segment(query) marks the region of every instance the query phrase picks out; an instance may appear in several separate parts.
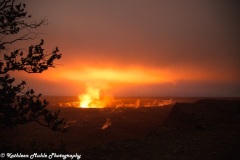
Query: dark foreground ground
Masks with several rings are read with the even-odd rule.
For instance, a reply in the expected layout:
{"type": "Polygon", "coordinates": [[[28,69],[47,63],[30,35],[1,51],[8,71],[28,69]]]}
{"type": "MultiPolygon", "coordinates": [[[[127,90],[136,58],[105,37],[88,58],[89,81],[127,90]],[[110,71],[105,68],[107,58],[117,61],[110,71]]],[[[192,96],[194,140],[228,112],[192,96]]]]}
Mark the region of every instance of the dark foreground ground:
{"type": "Polygon", "coordinates": [[[138,139],[125,141],[103,145],[87,151],[85,155],[87,159],[148,159],[171,160],[169,159],[186,160],[211,160],[215,159],[222,160],[229,160],[240,159],[240,101],[212,100],[201,100],[195,103],[179,103],[174,106],[163,124],[158,127],[150,136],[138,139]]]}
{"type": "Polygon", "coordinates": [[[240,100],[222,100],[207,99],[201,100],[194,103],[178,103],[173,106],[142,108],[128,108],[106,109],[88,109],[66,108],[62,108],[62,115],[73,122],[67,133],[56,133],[43,127],[33,124],[24,125],[17,128],[5,130],[1,130],[0,137],[1,144],[0,149],[1,152],[23,152],[27,153],[34,152],[41,152],[78,153],[82,155],[82,159],[94,160],[95,159],[149,159],[164,160],[177,159],[181,160],[192,159],[196,160],[229,159],[240,159],[240,100]],[[109,127],[103,130],[101,128],[106,121],[107,118],[111,123],[109,127]]]}

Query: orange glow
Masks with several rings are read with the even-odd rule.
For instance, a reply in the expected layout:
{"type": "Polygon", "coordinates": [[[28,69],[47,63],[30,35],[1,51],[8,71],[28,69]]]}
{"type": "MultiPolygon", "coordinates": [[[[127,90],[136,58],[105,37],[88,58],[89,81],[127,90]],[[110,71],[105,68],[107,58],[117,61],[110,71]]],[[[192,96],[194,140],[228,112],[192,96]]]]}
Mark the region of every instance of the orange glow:
{"type": "Polygon", "coordinates": [[[80,103],[79,107],[82,108],[103,108],[107,106],[109,101],[110,101],[110,98],[104,97],[102,96],[101,98],[100,92],[101,94],[101,89],[97,87],[89,86],[87,86],[86,93],[84,93],[80,95],[79,96],[79,102],[80,100],[79,105],[80,103]]]}
{"type": "MultiPolygon", "coordinates": [[[[74,83],[74,85],[84,84],[89,82],[93,83],[130,84],[148,84],[167,83],[165,82],[176,84],[179,80],[200,81],[208,80],[209,81],[231,81],[235,77],[227,76],[223,76],[223,73],[228,73],[228,75],[235,75],[229,72],[224,72],[220,70],[215,70],[210,68],[210,67],[206,70],[199,68],[186,66],[182,66],[170,68],[153,68],[146,66],[113,66],[109,65],[108,67],[104,66],[93,66],[85,64],[80,65],[76,65],[72,64],[71,66],[65,67],[61,67],[57,68],[58,72],[56,70],[52,69],[48,71],[41,74],[35,75],[36,79],[44,79],[50,81],[57,82],[55,81],[69,82],[74,83]]],[[[27,74],[23,77],[29,77],[29,74],[27,74]]]]}
{"type": "MultiPolygon", "coordinates": [[[[182,81],[197,82],[211,81],[222,82],[232,82],[232,80],[237,78],[232,77],[233,73],[228,72],[219,70],[217,71],[209,67],[208,70],[205,70],[197,67],[183,66],[164,68],[156,68],[148,66],[136,66],[112,65],[107,63],[103,65],[100,64],[96,65],[92,64],[87,65],[87,61],[85,65],[84,63],[78,64],[74,63],[70,65],[63,67],[59,66],[55,69],[49,69],[48,71],[41,74],[28,74],[23,72],[19,73],[18,72],[14,73],[22,77],[23,80],[33,79],[31,86],[36,85],[38,81],[45,81],[51,85],[48,86],[60,86],[59,89],[63,92],[57,92],[57,94],[68,95],[79,95],[79,102],[82,101],[82,105],[76,105],[83,107],[106,107],[106,102],[109,106],[107,98],[102,95],[101,92],[105,91],[107,86],[107,93],[111,95],[118,96],[123,96],[127,95],[132,96],[145,95],[146,86],[156,85],[165,87],[170,86],[170,87],[177,86],[176,91],[178,86],[180,86],[182,81]],[[99,98],[92,98],[95,96],[89,96],[87,87],[92,85],[84,86],[87,84],[95,84],[92,88],[97,88],[95,92],[99,92],[99,98]]],[[[152,88],[153,94],[163,92],[162,88],[152,88]]],[[[45,94],[49,91],[39,91],[45,94]]],[[[41,88],[45,89],[45,84],[44,86],[43,83],[41,88]]],[[[151,92],[150,90],[146,90],[147,92],[151,92]]]]}
{"type": "Polygon", "coordinates": [[[72,71],[71,70],[63,73],[64,77],[66,77],[70,80],[86,82],[107,82],[128,83],[135,83],[133,84],[140,83],[157,83],[166,82],[170,81],[169,76],[164,72],[155,71],[152,69],[135,68],[123,69],[102,68],[83,68],[85,69],[81,69],[72,71]]]}
{"type": "Polygon", "coordinates": [[[80,105],[81,108],[89,108],[91,103],[94,101],[99,99],[99,95],[100,91],[98,88],[94,88],[91,87],[87,88],[87,93],[85,93],[81,95],[79,95],[80,105]]]}
{"type": "Polygon", "coordinates": [[[110,119],[108,118],[107,117],[106,121],[101,128],[103,130],[104,130],[109,127],[112,123],[110,119]]]}

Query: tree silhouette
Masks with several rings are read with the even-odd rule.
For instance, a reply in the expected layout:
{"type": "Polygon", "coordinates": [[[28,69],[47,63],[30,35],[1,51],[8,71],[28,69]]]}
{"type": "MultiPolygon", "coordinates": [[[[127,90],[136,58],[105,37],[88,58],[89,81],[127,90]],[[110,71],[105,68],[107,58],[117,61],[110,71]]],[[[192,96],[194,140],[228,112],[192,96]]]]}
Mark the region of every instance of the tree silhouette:
{"type": "Polygon", "coordinates": [[[9,51],[9,47],[19,41],[33,40],[36,39],[39,34],[35,32],[40,26],[48,24],[45,18],[38,22],[28,22],[32,17],[25,12],[26,4],[15,4],[15,0],[3,0],[0,4],[0,127],[11,127],[35,121],[36,122],[43,126],[49,127],[55,131],[62,131],[66,129],[67,124],[65,120],[59,118],[59,111],[55,112],[52,112],[46,109],[48,103],[45,99],[40,101],[41,94],[35,95],[34,89],[25,89],[27,83],[24,81],[17,85],[14,78],[10,77],[9,72],[12,71],[24,71],[28,73],[41,73],[51,67],[55,67],[54,62],[62,57],[57,47],[50,53],[46,54],[43,48],[44,42],[42,39],[39,44],[29,46],[28,50],[20,49],[16,49],[11,52],[9,51]]]}

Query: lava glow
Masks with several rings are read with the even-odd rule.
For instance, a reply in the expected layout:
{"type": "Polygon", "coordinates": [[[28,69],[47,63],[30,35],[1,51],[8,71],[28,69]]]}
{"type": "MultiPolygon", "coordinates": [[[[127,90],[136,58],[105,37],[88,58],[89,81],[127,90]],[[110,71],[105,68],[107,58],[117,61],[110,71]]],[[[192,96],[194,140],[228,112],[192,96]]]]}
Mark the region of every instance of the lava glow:
{"type": "MultiPolygon", "coordinates": [[[[104,89],[105,91],[105,89],[101,87],[97,87],[93,85],[87,85],[86,88],[86,92],[80,95],[79,96],[79,103],[77,102],[75,103],[78,103],[77,107],[84,108],[107,108],[112,107],[110,108],[127,107],[132,107],[136,108],[141,107],[151,107],[156,106],[160,107],[161,106],[170,105],[173,103],[171,98],[169,99],[152,99],[144,98],[133,100],[114,98],[108,95],[107,97],[106,94],[101,94],[104,89]]],[[[75,106],[75,104],[70,105],[73,106],[75,106]]]]}
{"type": "Polygon", "coordinates": [[[112,126],[112,123],[110,119],[108,118],[107,117],[106,121],[101,128],[103,130],[104,130],[110,126],[111,124],[112,126]]]}
{"type": "Polygon", "coordinates": [[[75,100],[76,97],[68,99],[64,102],[59,102],[58,105],[60,107],[67,107],[86,108],[129,108],[148,107],[161,107],[171,105],[175,103],[175,102],[176,101],[171,98],[153,98],[149,97],[143,98],[135,97],[137,98],[123,98],[117,97],[113,98],[112,96],[106,96],[106,94],[100,95],[100,89],[98,88],[91,88],[91,87],[87,89],[90,90],[94,90],[98,92],[99,97],[95,98],[91,97],[91,94],[86,93],[79,95],[79,100],[75,102],[76,98],[75,100]]]}
{"type": "Polygon", "coordinates": [[[109,99],[105,97],[101,97],[100,92],[101,94],[101,89],[97,87],[89,86],[88,86],[86,90],[86,93],[84,93],[80,95],[79,96],[80,105],[78,106],[81,108],[102,108],[106,107],[109,101],[109,99]]]}
{"type": "Polygon", "coordinates": [[[79,95],[80,103],[80,107],[83,108],[90,108],[90,106],[92,103],[93,102],[99,99],[100,91],[100,89],[91,87],[88,87],[87,89],[87,93],[86,93],[79,95]]]}

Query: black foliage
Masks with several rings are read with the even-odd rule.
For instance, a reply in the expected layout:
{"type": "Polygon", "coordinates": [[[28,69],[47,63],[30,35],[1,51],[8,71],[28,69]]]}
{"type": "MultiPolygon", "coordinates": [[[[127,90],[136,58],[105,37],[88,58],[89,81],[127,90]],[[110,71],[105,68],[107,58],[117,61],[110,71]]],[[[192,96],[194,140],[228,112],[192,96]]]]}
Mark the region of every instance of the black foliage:
{"type": "Polygon", "coordinates": [[[0,62],[0,74],[4,74],[8,72],[9,71],[13,71],[18,70],[18,71],[22,70],[27,72],[30,73],[40,73],[46,70],[50,67],[54,67],[54,60],[59,59],[61,58],[61,54],[58,54],[59,51],[57,47],[53,50],[51,54],[46,54],[45,55],[44,50],[42,47],[45,41],[41,40],[40,44],[36,45],[32,45],[29,47],[28,54],[26,55],[24,55],[22,51],[18,50],[13,51],[10,55],[6,54],[4,54],[4,62],[0,62]]]}
{"type": "Polygon", "coordinates": [[[8,73],[10,71],[24,71],[30,73],[41,73],[51,67],[55,67],[54,62],[62,57],[57,47],[49,54],[45,53],[43,48],[44,40],[41,40],[40,44],[30,46],[25,54],[21,49],[17,49],[11,52],[8,51],[6,46],[14,43],[18,41],[29,40],[36,38],[37,33],[31,31],[45,24],[45,19],[39,22],[29,23],[27,21],[30,17],[25,10],[26,4],[15,4],[15,0],[4,0],[0,2],[0,54],[2,58],[0,61],[0,126],[9,128],[30,122],[36,122],[41,125],[48,127],[56,131],[62,131],[66,130],[67,123],[64,119],[60,119],[59,116],[60,111],[52,112],[47,109],[48,101],[41,99],[41,94],[36,95],[33,89],[25,89],[27,83],[24,81],[16,85],[15,79],[10,77],[8,73]],[[13,35],[20,35],[16,38],[11,40],[5,38],[13,35]]]}
{"type": "Polygon", "coordinates": [[[26,17],[27,13],[25,10],[26,5],[21,3],[16,5],[14,5],[14,1],[10,1],[6,0],[2,2],[0,6],[1,11],[0,20],[0,25],[1,31],[0,33],[8,35],[9,34],[16,34],[20,31],[21,27],[20,23],[21,24],[24,24],[24,21],[20,21],[19,19],[24,18],[26,17]]]}
{"type": "Polygon", "coordinates": [[[0,84],[1,88],[0,93],[0,100],[1,104],[0,113],[2,113],[3,123],[2,125],[6,127],[12,127],[29,122],[35,121],[41,125],[52,128],[55,131],[63,129],[66,124],[66,123],[63,119],[59,119],[59,111],[58,111],[54,113],[51,112],[46,109],[48,102],[44,99],[42,102],[40,99],[41,94],[37,95],[36,96],[33,89],[31,89],[24,92],[24,90],[26,83],[27,82],[23,81],[19,84],[15,86],[13,84],[15,80],[14,78],[10,78],[10,77],[7,73],[4,77],[0,77],[0,84]]]}

